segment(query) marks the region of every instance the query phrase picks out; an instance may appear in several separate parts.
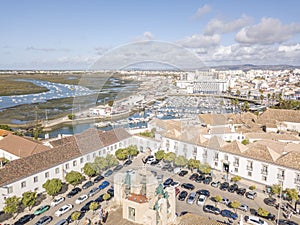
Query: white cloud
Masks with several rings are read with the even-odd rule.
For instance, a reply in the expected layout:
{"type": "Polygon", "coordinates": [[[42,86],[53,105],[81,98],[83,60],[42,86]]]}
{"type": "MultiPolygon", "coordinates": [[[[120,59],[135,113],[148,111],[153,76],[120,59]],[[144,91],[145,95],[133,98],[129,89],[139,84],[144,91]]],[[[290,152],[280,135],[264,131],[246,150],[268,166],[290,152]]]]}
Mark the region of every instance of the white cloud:
{"type": "Polygon", "coordinates": [[[293,34],[300,33],[300,24],[293,23],[289,24],[283,24],[279,19],[271,18],[262,18],[260,23],[252,26],[246,27],[239,31],[236,35],[235,40],[240,43],[247,44],[268,44],[281,43],[290,39],[293,34]]]}
{"type": "Polygon", "coordinates": [[[280,45],[278,48],[279,51],[284,52],[289,52],[300,51],[300,44],[298,43],[299,44],[291,45],[280,45]]]}
{"type": "Polygon", "coordinates": [[[211,35],[196,34],[188,37],[186,37],[182,40],[178,41],[178,44],[184,47],[191,48],[207,48],[218,45],[220,42],[220,36],[215,34],[216,35],[209,36],[211,35]]]}
{"type": "Polygon", "coordinates": [[[200,18],[211,11],[211,6],[207,4],[203,5],[202,7],[198,8],[195,14],[194,13],[194,18],[198,19],[200,18]]]}
{"type": "Polygon", "coordinates": [[[154,35],[150,32],[149,31],[145,31],[142,35],[135,38],[134,41],[148,41],[153,40],[155,39],[154,35]]]}
{"type": "Polygon", "coordinates": [[[209,35],[217,34],[221,34],[233,32],[238,30],[245,26],[250,24],[252,20],[253,19],[245,15],[242,15],[242,17],[235,20],[229,21],[230,22],[223,21],[219,19],[213,19],[209,21],[204,30],[204,34],[209,35]]]}

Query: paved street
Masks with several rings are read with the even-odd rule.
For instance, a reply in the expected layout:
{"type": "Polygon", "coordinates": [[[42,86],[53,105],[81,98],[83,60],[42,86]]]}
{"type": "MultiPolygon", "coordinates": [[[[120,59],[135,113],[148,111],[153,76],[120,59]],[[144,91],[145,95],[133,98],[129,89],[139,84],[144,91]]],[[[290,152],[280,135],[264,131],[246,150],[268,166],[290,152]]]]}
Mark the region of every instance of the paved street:
{"type": "MultiPolygon", "coordinates": [[[[175,181],[179,181],[181,183],[192,183],[195,187],[194,191],[201,189],[205,189],[210,191],[210,196],[212,197],[218,195],[228,198],[231,201],[236,200],[249,206],[249,208],[253,208],[257,210],[261,206],[277,216],[278,211],[273,207],[267,206],[262,200],[268,196],[257,189],[258,196],[255,200],[251,200],[243,196],[238,195],[235,193],[231,193],[227,191],[222,191],[218,188],[213,187],[202,183],[197,183],[188,179],[191,174],[190,170],[189,173],[183,177],[180,176],[171,172],[163,171],[157,166],[153,166],[146,164],[146,169],[155,171],[159,174],[163,175],[163,181],[170,177],[175,181]]],[[[102,194],[106,192],[113,183],[113,175],[104,179],[110,182],[109,186],[99,192],[94,196],[79,205],[75,204],[75,200],[81,195],[86,194],[94,187],[99,186],[102,181],[85,190],[71,198],[67,198],[64,202],[54,207],[52,207],[46,212],[41,215],[35,217],[29,224],[33,224],[39,220],[42,216],[49,215],[53,215],[53,221],[49,224],[54,224],[60,220],[68,217],[74,210],[80,210],[83,205],[90,200],[93,200],[102,194]],[[54,214],[60,207],[68,203],[72,204],[75,207],[70,211],[58,218],[54,214]]],[[[220,215],[217,216],[213,214],[203,212],[202,208],[195,203],[191,205],[186,203],[186,201],[180,201],[177,199],[176,211],[179,215],[182,211],[186,211],[221,221],[229,221],[220,215]]],[[[122,168],[120,172],[124,172],[129,169],[134,169],[139,170],[144,168],[142,160],[145,156],[145,152],[136,158],[130,166],[122,168]]],[[[223,181],[221,178],[222,174],[219,172],[214,172],[214,180],[223,181]]],[[[102,202],[101,205],[104,209],[113,204],[113,199],[108,202],[102,202]]],[[[243,181],[238,182],[239,186],[244,187],[249,187],[250,183],[243,181]]],[[[48,197],[41,205],[50,204],[53,198],[48,197]]],[[[85,218],[93,218],[97,215],[93,215],[91,211],[85,214],[85,218]]],[[[230,209],[225,205],[218,202],[218,207],[221,209],[230,209]]],[[[237,210],[238,215],[251,215],[248,209],[247,213],[237,210]]],[[[215,204],[211,199],[207,199],[205,203],[213,205],[215,204]]],[[[27,209],[27,210],[16,218],[19,219],[23,215],[29,213],[27,209]]],[[[299,223],[300,219],[293,216],[291,219],[299,223]]],[[[64,198],[72,188],[69,184],[69,188],[67,192],[63,194],[64,198]]],[[[40,206],[35,206],[30,213],[32,213],[40,206]]],[[[259,184],[255,184],[259,188],[263,188],[259,184]]],[[[82,219],[79,224],[83,224],[84,219],[82,219]]],[[[238,219],[232,224],[238,224],[238,219]]],[[[10,224],[14,222],[13,220],[7,222],[10,224]]],[[[283,218],[282,213],[281,213],[279,218],[283,218]]],[[[179,187],[181,191],[184,188],[179,187]]],[[[83,185],[79,185],[80,188],[83,185]]],[[[192,191],[188,191],[189,194],[192,191]]],[[[273,224],[270,221],[269,224],[273,224]]]]}

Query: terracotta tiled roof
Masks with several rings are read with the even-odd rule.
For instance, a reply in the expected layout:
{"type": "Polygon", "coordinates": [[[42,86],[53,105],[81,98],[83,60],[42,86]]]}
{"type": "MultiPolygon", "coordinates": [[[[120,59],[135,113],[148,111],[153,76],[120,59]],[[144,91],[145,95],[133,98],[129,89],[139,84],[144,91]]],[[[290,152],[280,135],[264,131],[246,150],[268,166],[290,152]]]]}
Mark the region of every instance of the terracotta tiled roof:
{"type": "Polygon", "coordinates": [[[79,157],[83,154],[88,152],[92,152],[97,149],[101,148],[101,146],[107,146],[129,137],[132,137],[123,129],[118,129],[105,132],[99,131],[93,129],[75,136],[77,137],[72,139],[73,138],[68,137],[68,142],[64,140],[64,144],[60,145],[48,150],[19,159],[11,161],[6,164],[4,168],[0,170],[0,184],[1,186],[37,173],[71,160],[75,158],[79,157]],[[91,137],[86,137],[87,135],[91,135],[91,137]],[[102,145],[97,145],[100,143],[102,145]]]}
{"type": "Polygon", "coordinates": [[[2,149],[14,155],[23,158],[21,157],[26,157],[30,155],[45,151],[49,149],[50,148],[40,143],[27,138],[26,138],[11,134],[8,134],[7,136],[0,140],[0,149],[2,149]]]}
{"type": "Polygon", "coordinates": [[[128,195],[127,198],[128,200],[133,201],[139,203],[144,203],[148,202],[148,200],[146,196],[144,195],[132,193],[128,195]]]}
{"type": "Polygon", "coordinates": [[[214,126],[221,125],[229,124],[228,123],[228,116],[223,114],[200,114],[199,117],[200,121],[206,124],[214,126]]]}
{"type": "Polygon", "coordinates": [[[284,122],[293,122],[300,123],[300,111],[298,110],[293,110],[275,109],[269,109],[267,110],[259,116],[259,121],[262,123],[274,120],[284,122]]]}
{"type": "Polygon", "coordinates": [[[295,141],[300,141],[300,138],[297,137],[293,135],[283,134],[271,133],[259,132],[261,133],[256,132],[254,133],[246,133],[244,134],[246,138],[259,139],[277,140],[295,141]]]}
{"type": "Polygon", "coordinates": [[[300,170],[300,153],[299,151],[295,152],[296,151],[292,151],[290,152],[285,154],[279,158],[276,162],[278,164],[287,167],[295,169],[300,170]]]}
{"type": "Polygon", "coordinates": [[[6,130],[0,129],[0,136],[3,137],[7,136],[8,134],[12,134],[12,132],[6,130]]]}

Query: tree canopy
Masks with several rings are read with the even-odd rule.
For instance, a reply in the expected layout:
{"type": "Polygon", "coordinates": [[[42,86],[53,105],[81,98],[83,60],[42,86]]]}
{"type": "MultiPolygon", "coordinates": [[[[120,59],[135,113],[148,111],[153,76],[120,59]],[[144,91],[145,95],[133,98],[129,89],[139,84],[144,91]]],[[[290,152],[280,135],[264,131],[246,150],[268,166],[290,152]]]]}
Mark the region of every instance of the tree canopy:
{"type": "Polygon", "coordinates": [[[83,170],[84,174],[85,174],[89,177],[91,177],[97,174],[97,172],[94,165],[91,163],[86,163],[83,168],[83,170]]]}
{"type": "Polygon", "coordinates": [[[62,183],[60,179],[54,178],[55,179],[47,180],[43,185],[43,187],[46,191],[48,195],[53,196],[54,196],[61,191],[62,187],[62,183]]]}
{"type": "Polygon", "coordinates": [[[106,157],[108,167],[110,168],[119,164],[119,163],[117,159],[114,155],[110,154],[109,153],[106,157]]]}
{"type": "Polygon", "coordinates": [[[30,211],[31,209],[35,204],[37,200],[37,193],[35,192],[29,191],[22,193],[22,202],[23,206],[28,207],[30,211]]]}
{"type": "Polygon", "coordinates": [[[97,202],[92,202],[89,207],[90,210],[94,211],[98,209],[99,205],[97,202]]]}
{"type": "Polygon", "coordinates": [[[279,195],[281,191],[281,185],[279,184],[276,184],[272,185],[271,189],[271,193],[274,194],[275,194],[279,195]]]}
{"type": "Polygon", "coordinates": [[[236,183],[237,182],[241,180],[241,177],[237,175],[233,177],[232,176],[231,180],[236,183]]]}
{"type": "Polygon", "coordinates": [[[237,208],[242,204],[238,201],[232,201],[230,204],[230,205],[235,211],[236,213],[237,208]]]}
{"type": "Polygon", "coordinates": [[[124,160],[128,158],[129,157],[138,155],[139,151],[138,152],[137,146],[133,146],[131,145],[126,148],[122,148],[118,149],[115,153],[115,156],[120,160],[124,160]]]}
{"type": "Polygon", "coordinates": [[[96,157],[93,164],[96,168],[98,171],[96,172],[100,173],[101,170],[106,170],[108,167],[108,163],[106,158],[101,156],[102,157],[96,157]]]}
{"type": "Polygon", "coordinates": [[[184,156],[177,156],[174,161],[174,163],[176,166],[183,167],[187,165],[188,161],[184,156]]]}
{"type": "Polygon", "coordinates": [[[77,221],[79,218],[81,214],[79,211],[76,211],[72,213],[71,216],[72,221],[77,221]]]}
{"type": "Polygon", "coordinates": [[[14,196],[7,198],[5,201],[5,205],[3,209],[4,212],[8,214],[14,214],[19,211],[18,210],[20,205],[20,198],[15,196],[14,196]]]}
{"type": "Polygon", "coordinates": [[[159,160],[163,159],[165,155],[165,151],[164,150],[160,150],[155,153],[155,157],[158,161],[159,160]]]}
{"type": "Polygon", "coordinates": [[[222,197],[219,195],[215,195],[217,196],[213,196],[215,197],[213,198],[215,202],[216,207],[218,203],[222,201],[222,197]]]}
{"type": "Polygon", "coordinates": [[[212,168],[211,168],[209,164],[205,163],[207,164],[203,164],[199,166],[199,169],[202,173],[207,174],[211,173],[212,168]]]}
{"type": "Polygon", "coordinates": [[[175,158],[176,158],[176,154],[172,152],[169,152],[164,155],[164,160],[168,162],[174,162],[175,158]]]}
{"type": "Polygon", "coordinates": [[[188,162],[188,167],[191,169],[198,169],[200,165],[200,161],[195,159],[189,159],[188,162]]]}
{"type": "Polygon", "coordinates": [[[74,186],[78,185],[82,180],[84,178],[82,174],[80,172],[74,171],[70,171],[72,172],[67,173],[65,178],[68,183],[74,186]]]}
{"type": "Polygon", "coordinates": [[[260,207],[259,209],[258,207],[258,212],[257,210],[258,215],[265,217],[268,216],[269,212],[269,211],[266,210],[260,207]]]}
{"type": "Polygon", "coordinates": [[[299,195],[298,191],[294,188],[290,189],[291,188],[287,188],[286,190],[285,188],[285,194],[286,194],[288,199],[294,200],[298,201],[297,200],[300,198],[298,197],[299,195]]]}

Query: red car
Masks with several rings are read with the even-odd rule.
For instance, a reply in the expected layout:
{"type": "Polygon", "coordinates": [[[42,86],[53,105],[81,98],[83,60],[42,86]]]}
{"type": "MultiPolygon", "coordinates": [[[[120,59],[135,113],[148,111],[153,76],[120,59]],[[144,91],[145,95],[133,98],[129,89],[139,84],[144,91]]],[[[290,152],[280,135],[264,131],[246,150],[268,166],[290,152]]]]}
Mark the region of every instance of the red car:
{"type": "Polygon", "coordinates": [[[177,186],[175,189],[175,193],[176,197],[180,192],[180,190],[177,186]]]}

